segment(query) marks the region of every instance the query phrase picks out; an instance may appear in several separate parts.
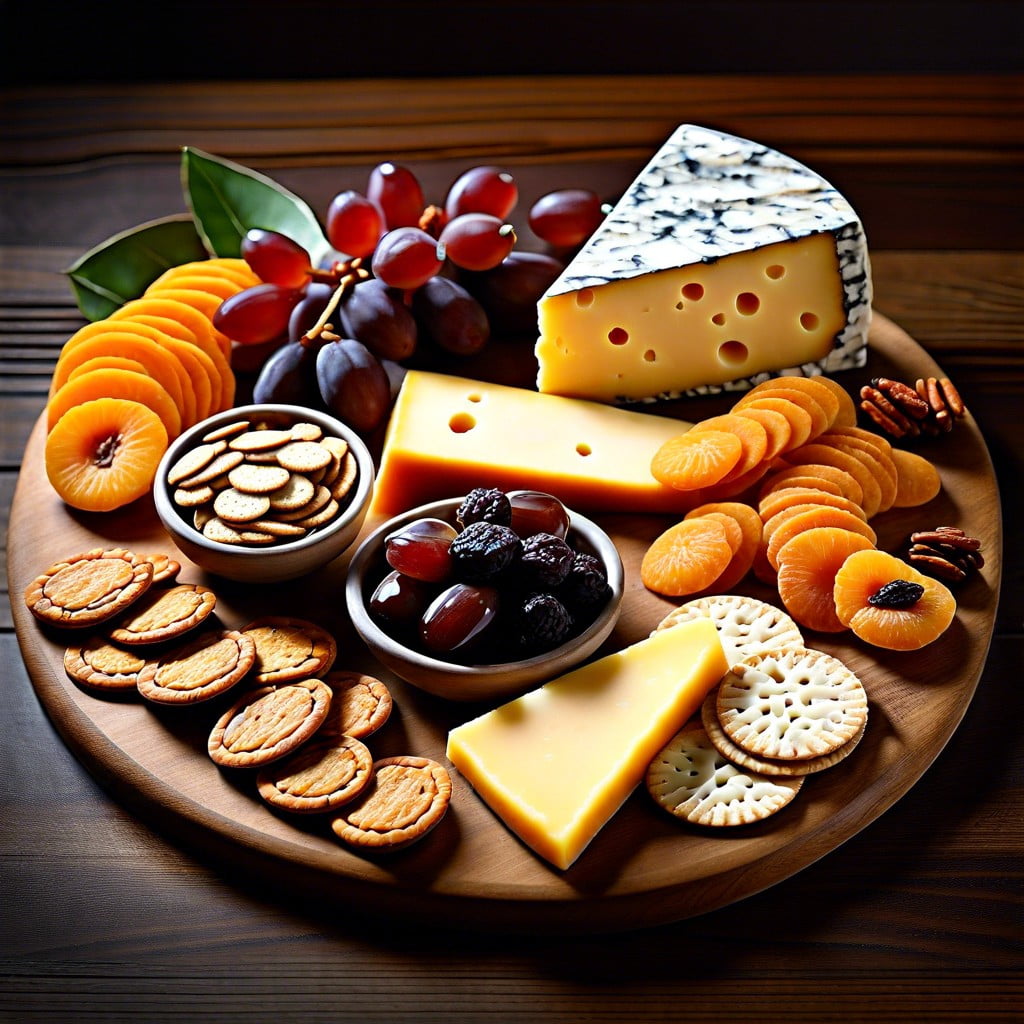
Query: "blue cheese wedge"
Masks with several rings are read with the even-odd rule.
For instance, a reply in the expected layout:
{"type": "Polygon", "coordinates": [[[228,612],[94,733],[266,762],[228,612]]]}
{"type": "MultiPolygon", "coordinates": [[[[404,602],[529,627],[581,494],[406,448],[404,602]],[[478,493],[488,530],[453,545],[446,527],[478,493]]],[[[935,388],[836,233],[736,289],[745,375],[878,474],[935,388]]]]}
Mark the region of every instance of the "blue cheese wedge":
{"type": "Polygon", "coordinates": [[[757,143],[703,127],[683,124],[673,133],[538,304],[538,391],[613,403],[646,401],[747,388],[773,374],[815,375],[864,366],[871,311],[871,273],[864,230],[849,202],[818,174],[789,157],[757,143]]]}

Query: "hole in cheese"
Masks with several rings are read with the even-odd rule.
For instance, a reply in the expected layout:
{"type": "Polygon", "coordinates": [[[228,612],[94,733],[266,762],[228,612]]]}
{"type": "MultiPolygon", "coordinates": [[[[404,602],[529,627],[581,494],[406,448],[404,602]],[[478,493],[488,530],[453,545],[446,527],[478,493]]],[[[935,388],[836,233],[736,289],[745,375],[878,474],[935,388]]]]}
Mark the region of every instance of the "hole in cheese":
{"type": "Polygon", "coordinates": [[[776,280],[780,279],[785,275],[786,271],[784,266],[777,264],[772,264],[765,268],[765,274],[769,279],[776,280]]]}
{"type": "Polygon", "coordinates": [[[482,395],[478,393],[471,393],[467,396],[467,400],[472,403],[478,403],[482,401],[482,395]]]}
{"type": "Polygon", "coordinates": [[[704,286],[698,283],[689,283],[682,286],[681,293],[683,298],[692,301],[699,301],[704,295],[704,286]]]}
{"type": "Polygon", "coordinates": [[[711,317],[711,322],[718,326],[722,326],[725,324],[726,320],[725,314],[721,313],[717,313],[711,317]]]}
{"type": "Polygon", "coordinates": [[[726,366],[736,367],[741,365],[747,360],[748,354],[747,346],[739,341],[731,340],[722,344],[718,350],[718,356],[721,363],[726,366]]]}
{"type": "Polygon", "coordinates": [[[809,312],[805,312],[800,315],[799,320],[801,327],[807,331],[814,331],[819,326],[819,318],[816,314],[809,312]]]}
{"type": "Polygon", "coordinates": [[[629,341],[629,336],[627,331],[620,327],[616,327],[608,332],[608,339],[612,345],[620,346],[625,344],[629,341]]]}
{"type": "Polygon", "coordinates": [[[576,452],[581,456],[587,457],[592,454],[592,449],[590,445],[583,442],[581,442],[576,444],[576,452]]]}
{"type": "Polygon", "coordinates": [[[647,362],[652,363],[656,361],[656,352],[652,349],[647,349],[643,355],[643,359],[647,362]]]}
{"type": "Polygon", "coordinates": [[[594,294],[592,289],[585,288],[576,293],[576,303],[579,308],[586,308],[591,306],[594,300],[594,294]]]}
{"type": "Polygon", "coordinates": [[[735,303],[737,311],[742,315],[752,315],[756,314],[760,306],[760,300],[758,296],[751,292],[743,292],[738,295],[735,303]]]}
{"type": "Polygon", "coordinates": [[[476,421],[474,417],[467,413],[461,412],[453,415],[449,421],[449,427],[453,433],[465,433],[473,429],[476,425],[476,421]]]}

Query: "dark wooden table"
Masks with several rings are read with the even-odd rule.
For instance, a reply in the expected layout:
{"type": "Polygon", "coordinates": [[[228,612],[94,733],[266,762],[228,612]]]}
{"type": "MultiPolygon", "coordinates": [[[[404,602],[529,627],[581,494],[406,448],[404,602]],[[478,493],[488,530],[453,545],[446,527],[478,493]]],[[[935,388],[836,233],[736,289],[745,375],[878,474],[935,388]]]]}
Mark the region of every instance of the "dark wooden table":
{"type": "Polygon", "coordinates": [[[184,208],[177,177],[178,148],[186,143],[267,171],[322,211],[336,190],[361,186],[370,167],[385,157],[414,166],[431,195],[439,195],[458,169],[498,161],[514,171],[526,196],[560,185],[584,185],[615,196],[677,122],[705,123],[768,143],[810,163],[846,192],[864,219],[873,251],[877,308],[908,331],[957,382],[988,443],[1000,482],[1005,528],[1003,587],[995,634],[977,693],[949,744],[915,787],[871,826],[793,878],[704,917],[629,934],[564,938],[461,933],[447,920],[429,926],[323,906],[280,885],[249,881],[115,803],[67,749],[39,704],[22,664],[6,593],[0,611],[0,1020],[550,1021],[1021,1020],[1024,851],[1024,539],[1019,528],[1024,470],[1024,220],[1021,213],[1024,79],[1012,76],[748,77],[711,76],[202,84],[11,89],[0,95],[0,506],[4,530],[26,440],[42,406],[59,346],[82,321],[61,272],[76,255],[113,232],[184,208]]]}

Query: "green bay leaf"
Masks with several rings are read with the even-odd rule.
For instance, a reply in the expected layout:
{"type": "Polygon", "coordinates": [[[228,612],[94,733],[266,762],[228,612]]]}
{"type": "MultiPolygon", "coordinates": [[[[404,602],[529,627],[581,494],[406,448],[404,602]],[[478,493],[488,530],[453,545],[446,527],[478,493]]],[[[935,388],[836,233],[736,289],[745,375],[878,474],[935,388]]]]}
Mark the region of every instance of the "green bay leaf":
{"type": "Polygon", "coordinates": [[[259,228],[280,232],[304,247],[315,265],[331,250],[321,226],[312,210],[305,201],[265,175],[238,164],[191,147],[183,147],[181,168],[182,186],[197,229],[211,253],[219,257],[238,258],[241,252],[241,242],[249,228],[259,228]]]}
{"type": "Polygon", "coordinates": [[[209,256],[189,214],[180,214],[148,222],[118,233],[83,254],[66,271],[79,308],[85,317],[92,321],[107,317],[127,301],[139,297],[152,282],[170,267],[196,260],[205,260],[209,256]]]}

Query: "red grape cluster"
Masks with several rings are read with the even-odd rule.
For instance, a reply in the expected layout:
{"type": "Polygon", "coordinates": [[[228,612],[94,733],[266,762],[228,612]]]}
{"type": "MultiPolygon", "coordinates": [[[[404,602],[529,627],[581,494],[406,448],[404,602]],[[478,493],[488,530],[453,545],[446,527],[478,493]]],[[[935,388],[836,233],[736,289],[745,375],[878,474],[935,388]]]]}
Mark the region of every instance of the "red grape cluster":
{"type": "Polygon", "coordinates": [[[548,252],[516,251],[517,233],[509,218],[520,196],[513,176],[494,166],[475,166],[459,176],[449,188],[443,206],[428,205],[419,181],[411,170],[386,161],[372,169],[365,191],[343,190],[334,197],[326,211],[325,234],[335,253],[325,266],[312,267],[309,251],[278,231],[251,229],[242,242],[242,256],[263,282],[224,301],[215,317],[215,326],[239,346],[266,346],[270,353],[263,361],[253,390],[253,400],[327,408],[359,433],[370,434],[386,419],[403,362],[432,349],[452,355],[469,356],[479,352],[494,334],[512,338],[536,332],[536,302],[563,269],[566,256],[594,232],[605,212],[596,194],[582,189],[565,189],[543,195],[528,212],[529,229],[550,248],[548,252]]]}

